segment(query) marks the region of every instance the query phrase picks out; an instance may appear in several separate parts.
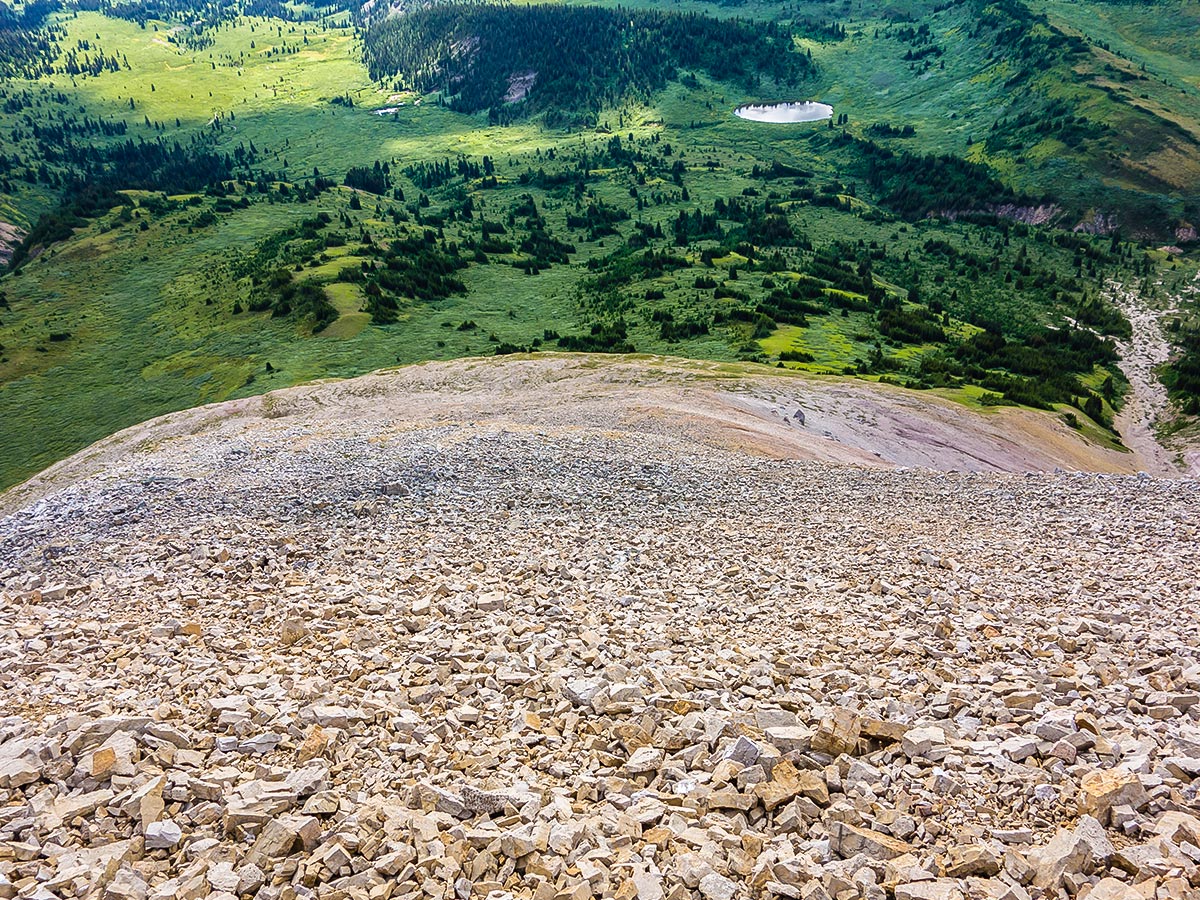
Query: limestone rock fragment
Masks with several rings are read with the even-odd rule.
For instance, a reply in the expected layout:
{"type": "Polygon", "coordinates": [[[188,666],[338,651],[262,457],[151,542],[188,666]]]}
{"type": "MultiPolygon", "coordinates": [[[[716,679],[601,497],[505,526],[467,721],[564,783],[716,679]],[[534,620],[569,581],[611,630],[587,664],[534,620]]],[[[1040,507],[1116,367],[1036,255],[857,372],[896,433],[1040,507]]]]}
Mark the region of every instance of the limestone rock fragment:
{"type": "Polygon", "coordinates": [[[825,753],[835,756],[842,754],[855,754],[861,732],[862,719],[855,711],[844,708],[837,708],[830,714],[822,718],[818,727],[812,737],[811,746],[814,751],[825,753]]]}
{"type": "Polygon", "coordinates": [[[1108,822],[1112,808],[1116,806],[1129,806],[1136,810],[1144,808],[1149,801],[1148,795],[1138,776],[1132,772],[1120,768],[1091,771],[1081,778],[1081,792],[1079,806],[1082,813],[1093,816],[1103,824],[1108,822]]]}

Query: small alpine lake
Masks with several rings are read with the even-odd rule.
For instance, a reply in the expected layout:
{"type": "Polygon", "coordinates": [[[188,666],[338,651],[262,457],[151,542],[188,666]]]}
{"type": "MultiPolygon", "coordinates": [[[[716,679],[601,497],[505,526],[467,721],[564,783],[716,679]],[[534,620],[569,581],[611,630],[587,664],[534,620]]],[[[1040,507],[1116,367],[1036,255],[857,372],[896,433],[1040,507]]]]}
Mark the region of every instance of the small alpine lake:
{"type": "Polygon", "coordinates": [[[770,123],[800,123],[821,121],[829,119],[833,116],[833,106],[813,101],[790,101],[770,104],[746,104],[738,107],[733,111],[736,116],[750,121],[770,123]]]}

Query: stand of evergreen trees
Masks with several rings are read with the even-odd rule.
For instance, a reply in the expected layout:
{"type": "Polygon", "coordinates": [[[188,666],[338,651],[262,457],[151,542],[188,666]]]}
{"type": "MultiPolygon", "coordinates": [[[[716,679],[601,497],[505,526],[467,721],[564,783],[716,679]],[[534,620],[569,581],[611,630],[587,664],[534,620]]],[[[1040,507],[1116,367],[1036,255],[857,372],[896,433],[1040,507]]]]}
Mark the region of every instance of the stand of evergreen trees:
{"type": "Polygon", "coordinates": [[[1179,356],[1166,368],[1163,379],[1170,391],[1173,398],[1179,402],[1184,412],[1190,415],[1200,415],[1200,327],[1194,324],[1190,327],[1179,329],[1175,336],[1175,342],[1181,351],[1179,356]]]}
{"type": "Polygon", "coordinates": [[[65,238],[86,219],[100,215],[115,207],[129,202],[118,190],[160,191],[171,194],[203,191],[235,178],[239,166],[248,167],[258,158],[255,152],[239,146],[234,154],[218,153],[208,148],[200,138],[186,144],[161,139],[156,141],[128,140],[116,144],[103,151],[68,142],[62,149],[62,159],[76,174],[63,184],[59,206],[41,217],[14,252],[8,268],[14,271],[24,263],[33,249],[65,238]]]}
{"type": "Polygon", "coordinates": [[[303,4],[290,4],[281,0],[208,0],[198,3],[194,0],[76,0],[74,5],[81,10],[98,11],[108,16],[134,22],[144,27],[150,21],[184,22],[201,32],[222,22],[242,16],[272,17],[295,22],[310,22],[345,9],[347,5],[340,0],[310,0],[303,4]]]}
{"type": "Polygon", "coordinates": [[[1017,196],[1013,190],[996,179],[985,166],[949,155],[935,156],[893,151],[874,142],[843,135],[839,140],[846,144],[853,144],[867,183],[883,204],[902,216],[910,219],[945,212],[982,212],[1001,204],[1035,202],[1017,196]]]}
{"type": "Polygon", "coordinates": [[[418,9],[374,23],[366,32],[365,55],[372,77],[382,80],[398,76],[402,83],[425,92],[440,90],[454,109],[466,112],[490,111],[493,120],[501,121],[515,114],[548,111],[555,124],[594,120],[599,111],[631,95],[648,96],[686,69],[703,71],[718,79],[755,83],[761,78],[792,86],[811,73],[813,64],[807,55],[793,51],[790,32],[775,22],[753,23],[719,20],[702,15],[550,5],[504,6],[485,3],[450,3],[418,9]],[[532,82],[523,98],[513,88],[515,78],[532,82]]]}
{"type": "Polygon", "coordinates": [[[57,0],[36,0],[26,5],[19,15],[11,5],[0,3],[0,77],[36,78],[45,73],[50,62],[57,54],[57,35],[43,26],[49,14],[61,7],[57,0]]]}

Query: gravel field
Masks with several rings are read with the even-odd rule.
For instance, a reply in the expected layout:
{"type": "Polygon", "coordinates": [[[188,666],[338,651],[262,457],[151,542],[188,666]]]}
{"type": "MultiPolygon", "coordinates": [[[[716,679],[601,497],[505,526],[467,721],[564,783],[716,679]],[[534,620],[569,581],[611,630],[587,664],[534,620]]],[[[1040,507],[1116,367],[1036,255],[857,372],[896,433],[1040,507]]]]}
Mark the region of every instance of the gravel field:
{"type": "MultiPolygon", "coordinates": [[[[61,464],[53,477],[9,495],[0,527],[0,898],[421,898],[569,900],[787,897],[805,900],[1015,900],[1070,897],[1111,900],[1200,897],[1200,562],[1198,482],[1116,474],[949,472],[785,458],[756,431],[601,404],[572,415],[552,402],[482,415],[433,411],[416,400],[411,375],[404,405],[364,388],[356,411],[336,384],[172,418],[61,464]]],[[[547,379],[549,395],[568,396],[563,382],[547,379]]],[[[792,415],[782,402],[758,417],[792,415]]],[[[739,408],[767,402],[751,391],[739,408]]]]}

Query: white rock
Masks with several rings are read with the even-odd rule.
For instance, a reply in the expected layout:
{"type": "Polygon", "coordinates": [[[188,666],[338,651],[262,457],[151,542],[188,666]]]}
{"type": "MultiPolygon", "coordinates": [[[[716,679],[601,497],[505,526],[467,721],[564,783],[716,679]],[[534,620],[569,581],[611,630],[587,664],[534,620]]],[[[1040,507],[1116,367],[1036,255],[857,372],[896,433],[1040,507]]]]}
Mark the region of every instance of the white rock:
{"type": "Polygon", "coordinates": [[[163,819],[147,825],[144,832],[146,850],[159,849],[169,849],[174,847],[182,841],[183,833],[181,827],[172,820],[163,819]]]}
{"type": "Polygon", "coordinates": [[[738,893],[738,888],[736,883],[730,879],[716,872],[712,872],[701,878],[698,885],[701,893],[707,900],[732,900],[738,893]]]}

